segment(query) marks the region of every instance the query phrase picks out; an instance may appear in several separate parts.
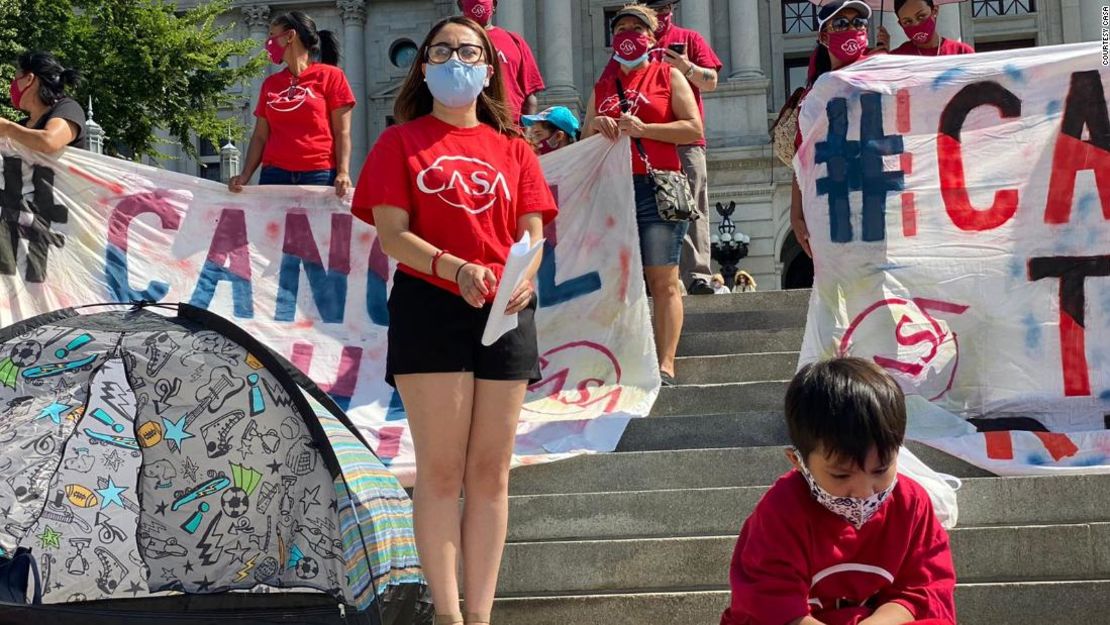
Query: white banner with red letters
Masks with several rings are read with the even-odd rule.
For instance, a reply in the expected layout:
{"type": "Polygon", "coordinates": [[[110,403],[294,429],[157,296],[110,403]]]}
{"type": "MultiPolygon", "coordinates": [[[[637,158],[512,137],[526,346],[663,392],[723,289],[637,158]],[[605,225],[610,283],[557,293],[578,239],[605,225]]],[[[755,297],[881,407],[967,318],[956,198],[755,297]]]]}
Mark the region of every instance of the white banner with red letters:
{"type": "MultiPolygon", "coordinates": [[[[77,150],[68,150],[55,160],[0,140],[3,169],[0,190],[0,326],[63,307],[114,301],[188,302],[230,318],[289,359],[324,387],[348,412],[403,481],[411,485],[415,469],[412,442],[400,398],[384,381],[389,292],[393,265],[382,251],[373,228],[354,218],[330,188],[249,187],[241,194],[231,194],[221,184],[77,150]]],[[[518,433],[515,463],[529,464],[586,452],[614,450],[630,418],[647,415],[658,393],[659,379],[638,247],[628,142],[613,144],[598,137],[546,156],[541,161],[561,208],[559,218],[547,228],[544,261],[537,279],[539,302],[537,317],[543,379],[530,388],[518,433]]]]}
{"type": "Polygon", "coordinates": [[[799,118],[803,142],[795,161],[815,262],[816,277],[801,362],[844,353],[871,359],[895,376],[910,395],[910,436],[1000,474],[1110,471],[1110,195],[1110,123],[1106,96],[1110,74],[1095,43],[936,58],[882,55],[823,76],[804,100],[799,118]]]}

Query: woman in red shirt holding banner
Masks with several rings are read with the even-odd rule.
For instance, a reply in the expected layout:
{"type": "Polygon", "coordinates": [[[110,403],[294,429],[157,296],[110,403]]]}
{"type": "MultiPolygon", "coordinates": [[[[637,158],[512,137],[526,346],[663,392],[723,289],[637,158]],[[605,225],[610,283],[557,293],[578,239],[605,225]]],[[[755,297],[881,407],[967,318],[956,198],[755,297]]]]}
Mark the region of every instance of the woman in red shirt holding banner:
{"type": "Polygon", "coordinates": [[[615,14],[611,25],[616,64],[606,68],[596,84],[588,105],[584,136],[600,133],[614,141],[624,134],[634,139],[631,155],[640,247],[646,280],[653,298],[656,346],[662,385],[674,385],[675,356],[683,322],[683,308],[678,266],[683,241],[689,221],[667,221],[660,215],[646,161],[650,162],[650,170],[682,172],[677,146],[694,143],[703,136],[701,117],[691,88],[682,74],[667,63],[649,60],[649,52],[655,45],[656,16],[654,11],[641,5],[627,5],[615,14]],[[640,155],[635,139],[642,143],[646,159],[640,155]]]}
{"type": "MultiPolygon", "coordinates": [[[[937,22],[939,11],[933,0],[895,0],[894,7],[900,25],[909,40],[890,52],[891,54],[921,56],[939,56],[969,54],[974,53],[974,48],[962,41],[943,38],[937,30],[937,22]]],[[[881,48],[889,48],[890,34],[881,25],[877,37],[881,48]]]]}
{"type": "Polygon", "coordinates": [[[555,218],[556,206],[532,147],[521,137],[507,107],[496,54],[485,30],[467,17],[451,17],[436,24],[426,38],[394,105],[398,123],[382,133],[367,159],[353,199],[353,214],[376,227],[384,251],[399,262],[389,300],[390,320],[386,379],[400,391],[414,440],[417,469],[414,503],[415,537],[437,611],[437,623],[460,623],[457,572],[461,551],[468,623],[488,623],[507,529],[509,469],[517,423],[528,383],[539,379],[532,279],[540,263],[538,256],[511,295],[506,312],[518,314],[518,327],[487,347],[480,342],[497,288],[513,288],[500,282],[511,244],[527,233],[534,242],[542,238],[544,224],[555,218]],[[460,520],[459,491],[466,491],[460,520]]]}
{"type": "Polygon", "coordinates": [[[242,173],[229,181],[229,190],[239,193],[261,163],[259,185],[305,185],[334,186],[338,197],[344,197],[352,186],[349,174],[351,112],[355,103],[354,95],[342,70],[337,67],[339,58],[338,45],[333,32],[317,29],[314,21],[302,12],[292,11],[274,19],[270,27],[270,36],[265,45],[271,61],[275,64],[285,63],[285,69],[268,77],[263,83],[255,112],[256,122],[242,173]],[[320,62],[312,60],[318,54],[320,62]]]}

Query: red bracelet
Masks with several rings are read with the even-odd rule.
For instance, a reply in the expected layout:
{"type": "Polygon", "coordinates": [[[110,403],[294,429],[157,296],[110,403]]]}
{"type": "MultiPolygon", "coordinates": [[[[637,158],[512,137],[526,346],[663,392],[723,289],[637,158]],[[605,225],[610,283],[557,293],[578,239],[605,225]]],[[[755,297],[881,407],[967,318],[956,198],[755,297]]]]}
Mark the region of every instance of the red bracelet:
{"type": "Polygon", "coordinates": [[[431,264],[431,275],[438,278],[437,267],[438,262],[442,257],[448,253],[446,250],[441,249],[434,255],[431,264]]]}

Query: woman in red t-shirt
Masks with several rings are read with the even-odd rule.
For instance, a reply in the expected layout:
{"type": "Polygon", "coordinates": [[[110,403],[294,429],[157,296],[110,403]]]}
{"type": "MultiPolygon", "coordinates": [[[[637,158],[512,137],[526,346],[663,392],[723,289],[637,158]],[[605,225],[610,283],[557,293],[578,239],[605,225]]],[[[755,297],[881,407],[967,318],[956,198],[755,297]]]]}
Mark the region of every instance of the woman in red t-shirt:
{"type": "Polygon", "coordinates": [[[633,180],[641,256],[646,280],[653,298],[656,346],[662,385],[674,385],[676,351],[683,323],[682,294],[678,268],[682,245],[689,223],[664,220],[660,215],[646,165],[634,142],[639,139],[653,170],[682,172],[677,146],[694,143],[703,136],[702,122],[692,90],[681,73],[666,63],[649,60],[649,52],[655,45],[656,16],[654,11],[641,5],[628,5],[616,13],[611,24],[615,63],[604,71],[595,86],[588,105],[584,136],[600,133],[613,141],[624,135],[634,138],[632,150],[633,180]]]}
{"type": "Polygon", "coordinates": [[[265,79],[255,111],[256,123],[242,173],[229,181],[229,190],[239,193],[261,163],[259,185],[307,185],[334,186],[338,197],[344,197],[352,186],[349,175],[351,112],[355,104],[355,97],[342,70],[336,66],[339,58],[338,45],[333,32],[317,29],[314,21],[299,10],[279,15],[270,25],[270,34],[265,47],[273,64],[285,63],[285,69],[265,79]],[[321,62],[312,61],[317,54],[321,62]]]}
{"type": "MultiPolygon", "coordinates": [[[[890,54],[922,56],[942,56],[974,53],[974,48],[963,42],[942,37],[936,29],[939,9],[932,0],[895,0],[894,7],[900,25],[909,39],[890,54]]],[[[885,48],[889,47],[890,34],[881,25],[878,35],[879,44],[885,48]]]]}
{"type": "Polygon", "coordinates": [[[390,315],[386,378],[400,391],[415,445],[417,472],[414,500],[416,541],[438,614],[437,623],[460,623],[457,567],[460,551],[469,623],[488,623],[506,534],[508,510],[508,474],[518,420],[528,383],[539,379],[532,279],[539,266],[538,256],[519,287],[499,284],[510,246],[526,233],[537,242],[557,209],[532,147],[520,136],[506,106],[498,59],[484,29],[466,17],[451,17],[435,25],[419,49],[418,58],[395,100],[394,115],[399,124],[386,129],[370,152],[353,198],[353,214],[375,226],[384,251],[399,262],[388,304],[390,315]],[[497,288],[513,288],[506,312],[518,315],[518,326],[487,347],[481,340],[497,288]],[[465,490],[461,519],[457,497],[465,490]]]}
{"type": "MultiPolygon", "coordinates": [[[[827,72],[837,70],[869,56],[867,27],[871,14],[871,8],[862,0],[832,0],[821,5],[817,15],[818,27],[818,45],[811,56],[807,77],[806,94],[820,76],[827,72]]],[[[802,194],[795,175],[792,182],[792,195],[790,213],[791,225],[797,241],[807,255],[812,257],[808,229],[805,222],[802,204],[802,194]]],[[[795,141],[795,151],[800,147],[802,140],[799,126],[795,141]]],[[[797,104],[799,110],[805,100],[804,94],[797,104]]],[[[880,46],[873,53],[885,52],[885,47],[880,46]]]]}

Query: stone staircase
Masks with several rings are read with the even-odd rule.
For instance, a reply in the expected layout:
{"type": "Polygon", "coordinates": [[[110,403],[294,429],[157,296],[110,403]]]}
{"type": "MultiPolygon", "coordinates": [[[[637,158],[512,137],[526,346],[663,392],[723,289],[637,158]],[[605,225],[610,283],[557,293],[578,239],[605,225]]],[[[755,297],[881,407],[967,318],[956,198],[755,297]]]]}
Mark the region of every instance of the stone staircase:
{"type": "MultiPolygon", "coordinates": [[[[768,486],[789,467],[780,450],[787,440],[781,412],[785,387],[794,370],[804,326],[809,291],[687,297],[686,324],[680,347],[679,386],[663,390],[651,416],[631,423],[616,453],[590,456],[513,471],[509,537],[502,568],[494,621],[501,625],[715,625],[728,599],[728,566],[738,529],[768,486]]],[[[965,479],[959,495],[960,526],[950,532],[959,583],[957,594],[960,625],[1110,624],[1110,476],[998,478],[944,454],[911,443],[911,447],[930,467],[965,479]]]]}

